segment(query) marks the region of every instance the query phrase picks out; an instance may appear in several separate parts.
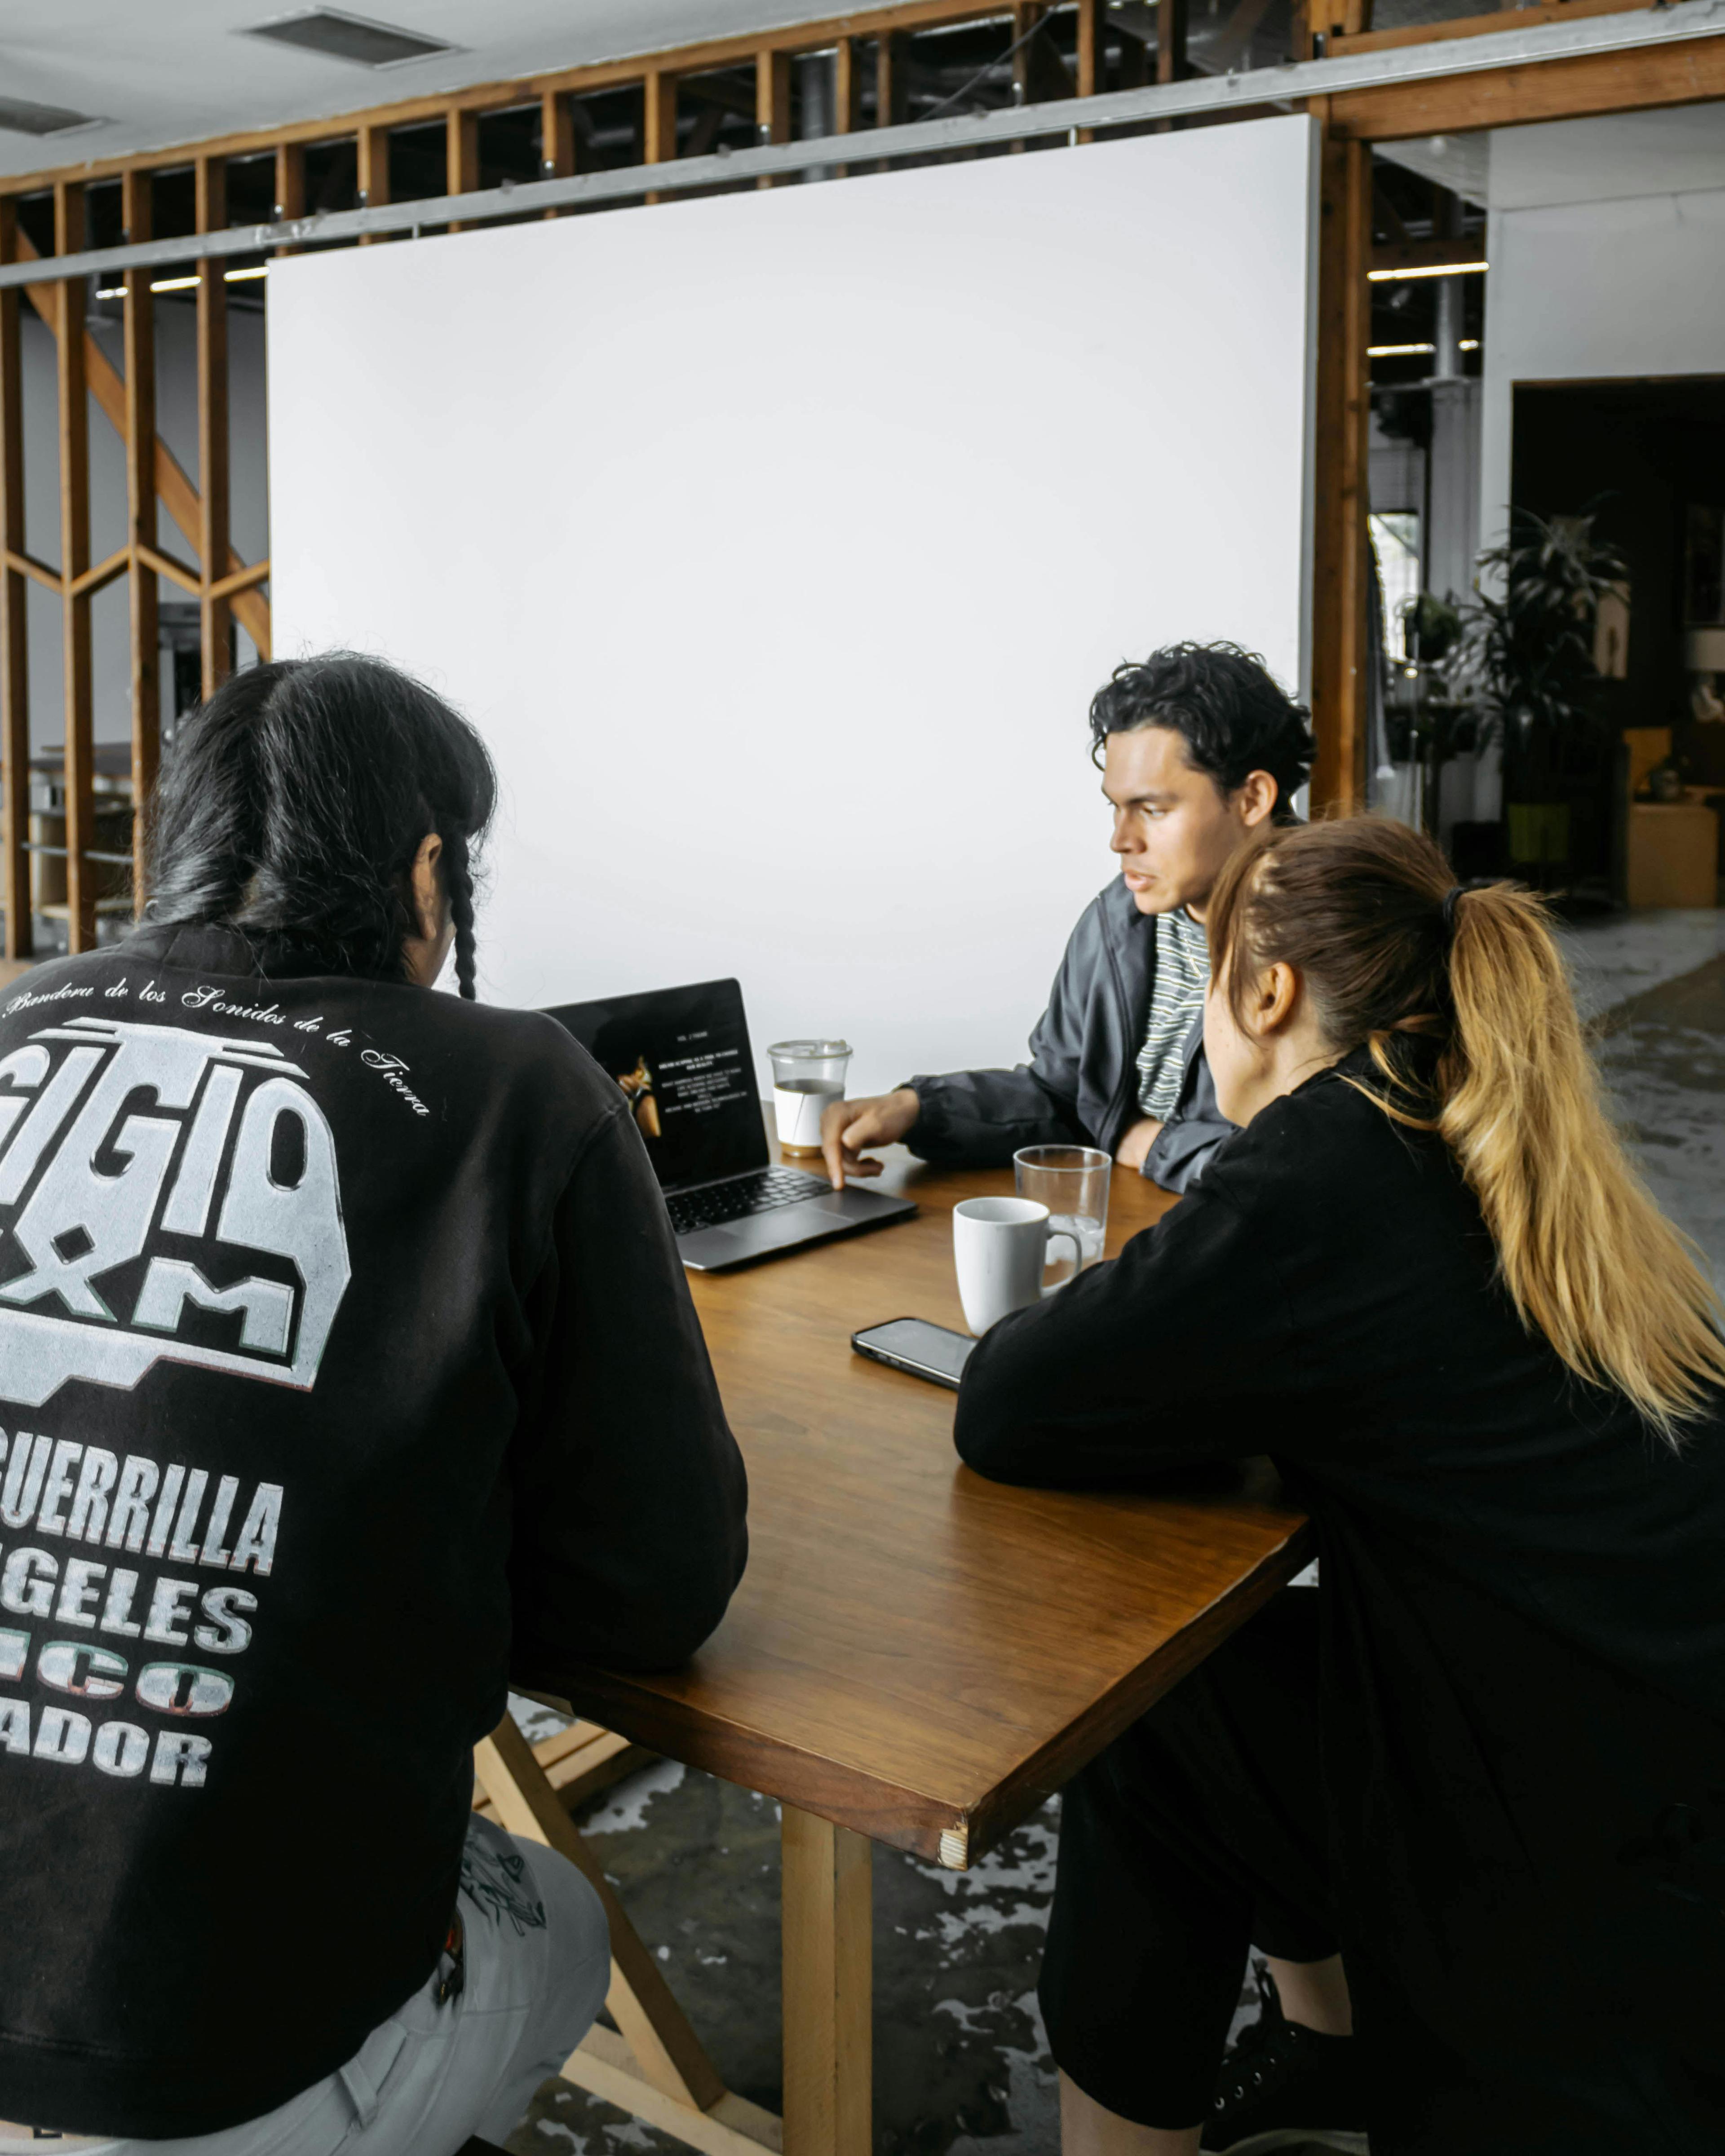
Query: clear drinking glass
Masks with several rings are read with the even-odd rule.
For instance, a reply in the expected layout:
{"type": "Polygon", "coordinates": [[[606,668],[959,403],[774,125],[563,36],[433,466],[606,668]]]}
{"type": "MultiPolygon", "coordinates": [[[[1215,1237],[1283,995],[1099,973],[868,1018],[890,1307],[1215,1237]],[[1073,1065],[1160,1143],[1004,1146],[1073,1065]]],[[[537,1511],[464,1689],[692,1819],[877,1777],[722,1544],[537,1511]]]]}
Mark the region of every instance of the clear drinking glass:
{"type": "Polygon", "coordinates": [[[850,1047],[842,1040],[809,1039],[784,1041],[770,1045],[767,1051],[773,1066],[774,1083],[773,1099],[778,1139],[783,1152],[812,1155],[819,1152],[821,1118],[828,1102],[844,1098],[850,1047]]]}
{"type": "Polygon", "coordinates": [[[1080,1271],[1099,1261],[1103,1256],[1112,1159],[1101,1149],[1067,1145],[1044,1145],[1021,1148],[1013,1156],[1018,1196],[1046,1205],[1050,1216],[1050,1267],[1045,1281],[1045,1288],[1063,1286],[1080,1271]],[[1077,1262],[1053,1239],[1057,1233],[1073,1238],[1079,1254],[1077,1262]]]}

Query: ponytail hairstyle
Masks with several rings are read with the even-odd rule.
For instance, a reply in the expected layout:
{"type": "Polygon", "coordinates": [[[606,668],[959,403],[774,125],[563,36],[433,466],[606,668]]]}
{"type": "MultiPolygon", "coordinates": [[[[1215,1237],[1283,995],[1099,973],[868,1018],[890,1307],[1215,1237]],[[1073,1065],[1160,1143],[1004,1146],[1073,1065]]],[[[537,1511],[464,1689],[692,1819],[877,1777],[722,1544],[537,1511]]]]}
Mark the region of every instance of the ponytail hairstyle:
{"type": "Polygon", "coordinates": [[[1399,1123],[1441,1134],[1477,1199],[1497,1250],[1499,1274],[1520,1316],[1584,1381],[1619,1390],[1673,1450],[1725,1378],[1719,1301],[1683,1237],[1660,1213],[1607,1119],[1565,968],[1539,897],[1509,882],[1457,886],[1446,859],[1431,839],[1389,820],[1356,817],[1269,832],[1225,868],[1207,913],[1214,971],[1238,1021],[1252,979],[1276,961],[1297,971],[1326,1041],[1339,1055],[1367,1046],[1382,1088],[1354,1083],[1399,1123]]]}
{"type": "Polygon", "coordinates": [[[185,725],[166,765],[149,814],[147,919],[156,924],[222,924],[245,933],[264,973],[316,971],[404,982],[403,942],[420,932],[411,896],[411,869],[423,840],[434,833],[443,839],[442,866],[455,932],[455,968],[461,996],[475,998],[474,860],[495,806],[496,783],[490,757],[473,726],[425,686],[381,660],[340,652],[258,665],[233,675],[185,725]]]}

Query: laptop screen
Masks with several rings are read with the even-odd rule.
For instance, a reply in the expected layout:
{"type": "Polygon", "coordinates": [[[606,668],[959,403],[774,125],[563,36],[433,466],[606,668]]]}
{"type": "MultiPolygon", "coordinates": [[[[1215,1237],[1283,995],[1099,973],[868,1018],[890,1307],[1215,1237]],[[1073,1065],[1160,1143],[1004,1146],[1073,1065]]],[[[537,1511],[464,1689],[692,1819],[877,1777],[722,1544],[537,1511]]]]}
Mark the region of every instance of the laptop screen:
{"type": "Polygon", "coordinates": [[[739,983],[732,979],[557,1007],[546,1013],[565,1026],[619,1086],[629,1102],[662,1188],[673,1191],[768,1164],[769,1157],[739,983]]]}

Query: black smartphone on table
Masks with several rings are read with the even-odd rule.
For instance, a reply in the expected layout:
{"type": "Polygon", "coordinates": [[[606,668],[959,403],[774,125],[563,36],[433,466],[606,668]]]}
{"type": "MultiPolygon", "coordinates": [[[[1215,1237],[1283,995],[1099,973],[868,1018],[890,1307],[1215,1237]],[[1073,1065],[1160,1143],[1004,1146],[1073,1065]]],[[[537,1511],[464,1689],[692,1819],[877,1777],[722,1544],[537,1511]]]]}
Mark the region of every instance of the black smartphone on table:
{"type": "Polygon", "coordinates": [[[967,1359],[976,1343],[973,1338],[918,1318],[900,1317],[854,1333],[850,1342],[855,1353],[951,1389],[957,1390],[967,1359]]]}

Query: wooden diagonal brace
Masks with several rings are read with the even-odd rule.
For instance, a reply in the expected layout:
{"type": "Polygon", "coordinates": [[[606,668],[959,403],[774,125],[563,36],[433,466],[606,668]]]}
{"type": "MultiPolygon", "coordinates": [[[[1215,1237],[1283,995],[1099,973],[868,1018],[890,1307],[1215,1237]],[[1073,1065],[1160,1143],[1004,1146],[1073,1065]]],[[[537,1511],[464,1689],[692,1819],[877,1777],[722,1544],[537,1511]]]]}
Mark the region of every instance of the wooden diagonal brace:
{"type": "Polygon", "coordinates": [[[704,2113],[723,2099],[727,2091],[666,1984],[663,1973],[639,1937],[603,1873],[512,1718],[508,1717],[475,1749],[475,1768],[502,1825],[512,1834],[542,1843],[576,1864],[599,1894],[609,1922],[613,1958],[611,1985],[605,2002],[646,2082],[679,2104],[704,2113]]]}
{"type": "MultiPolygon", "coordinates": [[[[188,542],[196,547],[200,529],[201,497],[186,473],[158,434],[156,444],[155,474],[157,495],[188,542]]],[[[89,391],[123,442],[126,438],[126,397],[123,379],[88,330],[84,332],[85,366],[89,391]]],[[[268,600],[254,589],[234,593],[233,612],[265,660],[270,656],[270,610],[268,600]]],[[[26,287],[30,301],[46,326],[59,336],[51,285],[26,287]]],[[[16,239],[18,260],[42,259],[27,235],[20,230],[16,239]]],[[[223,575],[244,571],[248,567],[229,547],[223,575]]]]}

